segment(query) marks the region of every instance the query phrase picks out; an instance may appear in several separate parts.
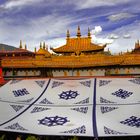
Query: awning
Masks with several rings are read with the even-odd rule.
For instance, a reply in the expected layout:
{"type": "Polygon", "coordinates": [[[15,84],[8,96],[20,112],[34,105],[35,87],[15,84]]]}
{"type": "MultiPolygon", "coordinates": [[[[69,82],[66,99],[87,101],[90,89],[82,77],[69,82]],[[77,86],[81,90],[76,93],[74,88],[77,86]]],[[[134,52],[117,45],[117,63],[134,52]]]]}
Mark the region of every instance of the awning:
{"type": "Polygon", "coordinates": [[[108,136],[125,136],[140,135],[140,78],[92,78],[84,79],[86,78],[69,79],[54,79],[45,79],[11,80],[5,85],[0,88],[0,131],[6,131],[28,133],[43,135],[52,135],[75,136],[89,136],[93,137],[108,136]]]}

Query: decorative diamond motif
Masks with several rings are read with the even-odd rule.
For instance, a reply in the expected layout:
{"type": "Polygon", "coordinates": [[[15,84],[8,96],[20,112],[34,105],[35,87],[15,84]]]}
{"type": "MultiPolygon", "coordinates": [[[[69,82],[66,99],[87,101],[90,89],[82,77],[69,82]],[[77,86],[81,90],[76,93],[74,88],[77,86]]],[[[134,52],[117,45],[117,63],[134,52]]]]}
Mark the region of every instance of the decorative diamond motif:
{"type": "Polygon", "coordinates": [[[140,85],[140,78],[137,78],[129,80],[131,82],[135,84],[136,84],[140,85]]]}
{"type": "Polygon", "coordinates": [[[66,131],[62,132],[63,133],[67,133],[80,134],[78,133],[82,134],[85,134],[86,133],[86,129],[85,125],[81,125],[83,126],[77,128],[66,131]]]}
{"type": "Polygon", "coordinates": [[[114,95],[123,99],[125,99],[129,97],[129,96],[133,94],[133,92],[131,92],[121,89],[119,89],[119,90],[111,94],[114,95]]]}
{"type": "Polygon", "coordinates": [[[111,107],[105,106],[101,106],[100,108],[102,113],[105,113],[110,112],[116,109],[118,109],[118,107],[111,107]]]}
{"type": "Polygon", "coordinates": [[[53,103],[49,101],[45,98],[46,99],[44,99],[39,103],[42,104],[53,104],[53,103]]]}
{"type": "Polygon", "coordinates": [[[60,99],[66,99],[64,100],[74,99],[79,95],[77,91],[74,91],[70,90],[68,91],[64,91],[59,95],[60,97],[60,99]]]}
{"type": "Polygon", "coordinates": [[[88,107],[80,107],[78,108],[71,108],[71,110],[73,110],[86,114],[88,110],[88,107]]]}
{"type": "Polygon", "coordinates": [[[44,111],[50,109],[48,108],[38,107],[34,107],[34,108],[31,112],[31,113],[35,113],[44,111]]]}
{"type": "Polygon", "coordinates": [[[67,117],[63,117],[56,116],[52,117],[46,117],[40,120],[37,120],[40,122],[38,123],[49,127],[54,126],[63,125],[68,122],[70,121],[66,119],[68,118],[67,117]]]}
{"type": "Polygon", "coordinates": [[[91,85],[91,80],[88,81],[80,82],[81,84],[87,87],[90,87],[91,85]]]}
{"type": "Polygon", "coordinates": [[[100,103],[115,103],[117,102],[110,101],[102,97],[100,97],[100,103]]]}
{"type": "Polygon", "coordinates": [[[9,105],[17,112],[25,106],[22,105],[9,105]]]}
{"type": "Polygon", "coordinates": [[[54,81],[53,80],[52,87],[53,88],[58,87],[59,86],[63,84],[64,84],[64,82],[54,81]]]}
{"type": "Polygon", "coordinates": [[[104,133],[107,134],[111,134],[118,135],[123,134],[127,134],[129,133],[125,133],[113,130],[104,126],[104,133]]]}
{"type": "Polygon", "coordinates": [[[42,88],[43,87],[46,81],[34,81],[42,88]]]}
{"type": "Polygon", "coordinates": [[[140,118],[139,118],[135,116],[131,116],[131,117],[125,120],[120,122],[121,123],[125,125],[129,125],[128,126],[140,128],[140,118]]]}
{"type": "Polygon", "coordinates": [[[13,80],[9,83],[11,84],[15,84],[21,81],[22,80],[13,80]]]}
{"type": "Polygon", "coordinates": [[[110,83],[111,82],[113,81],[111,80],[99,80],[99,87],[104,86],[110,83]]]}
{"type": "Polygon", "coordinates": [[[89,102],[89,97],[79,102],[75,103],[76,104],[88,104],[89,102]]]}
{"type": "Polygon", "coordinates": [[[5,129],[9,129],[16,130],[26,131],[28,130],[24,128],[17,123],[13,123],[15,124],[5,127],[5,129]]]}

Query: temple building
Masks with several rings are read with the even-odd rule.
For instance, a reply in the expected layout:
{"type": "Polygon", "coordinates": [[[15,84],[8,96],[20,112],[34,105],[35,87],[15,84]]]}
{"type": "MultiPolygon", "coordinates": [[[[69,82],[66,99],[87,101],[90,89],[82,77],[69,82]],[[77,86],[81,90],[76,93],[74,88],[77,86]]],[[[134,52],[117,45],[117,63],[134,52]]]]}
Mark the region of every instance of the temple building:
{"type": "Polygon", "coordinates": [[[37,51],[36,47],[34,52],[32,52],[27,50],[27,46],[23,47],[21,40],[20,43],[19,48],[11,51],[4,50],[4,49],[0,50],[1,65],[3,70],[3,74],[4,78],[14,78],[37,77],[61,77],[66,76],[64,77],[71,76],[140,76],[140,45],[139,41],[135,43],[135,48],[131,52],[121,53],[117,55],[111,54],[109,50],[105,51],[106,44],[100,46],[95,44],[91,42],[90,30],[88,28],[87,37],[82,37],[79,25],[78,28],[76,37],[71,37],[68,29],[66,39],[66,44],[58,48],[50,48],[55,53],[50,53],[46,44],[45,43],[40,43],[40,47],[37,51]]]}

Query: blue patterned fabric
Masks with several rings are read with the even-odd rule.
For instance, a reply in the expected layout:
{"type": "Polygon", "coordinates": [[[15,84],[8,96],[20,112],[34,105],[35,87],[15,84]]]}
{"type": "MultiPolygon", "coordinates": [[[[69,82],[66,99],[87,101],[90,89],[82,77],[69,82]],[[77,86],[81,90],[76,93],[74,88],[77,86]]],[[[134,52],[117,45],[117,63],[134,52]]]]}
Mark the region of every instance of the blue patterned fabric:
{"type": "Polygon", "coordinates": [[[104,86],[110,83],[112,81],[110,80],[99,80],[99,86],[104,86]]]}
{"type": "Polygon", "coordinates": [[[127,136],[131,136],[140,135],[140,78],[97,78],[85,78],[78,78],[50,79],[41,79],[19,80],[13,80],[9,81],[6,85],[0,87],[0,131],[6,131],[24,133],[28,133],[40,135],[44,135],[83,136],[94,137],[127,136]]]}
{"type": "Polygon", "coordinates": [[[16,112],[20,110],[25,106],[22,105],[10,105],[16,112]]]}
{"type": "Polygon", "coordinates": [[[39,103],[42,104],[53,104],[53,103],[49,101],[45,98],[46,99],[44,99],[39,103]]]}
{"type": "Polygon", "coordinates": [[[135,116],[131,116],[130,118],[126,119],[125,120],[120,122],[122,124],[127,125],[131,127],[135,127],[140,128],[140,118],[139,118],[135,116]]]}
{"type": "Polygon", "coordinates": [[[104,126],[104,130],[105,134],[110,134],[108,135],[112,134],[116,136],[117,135],[128,134],[126,133],[125,133],[113,130],[104,126]]]}
{"type": "Polygon", "coordinates": [[[88,110],[88,107],[80,107],[78,108],[73,108],[71,109],[79,112],[84,113],[86,114],[88,110]]]}
{"type": "Polygon", "coordinates": [[[136,78],[134,79],[130,79],[129,81],[135,84],[136,84],[140,85],[140,78],[136,78]]]}
{"type": "Polygon", "coordinates": [[[64,84],[64,82],[54,81],[53,80],[52,87],[53,88],[58,87],[59,86],[63,84],[64,84]]]}
{"type": "Polygon", "coordinates": [[[24,128],[17,123],[15,123],[9,126],[5,127],[5,129],[9,129],[8,130],[10,129],[13,130],[17,130],[26,131],[28,130],[24,128]]]}
{"type": "Polygon", "coordinates": [[[85,99],[75,103],[76,104],[88,104],[89,102],[89,97],[85,99]]]}
{"type": "Polygon", "coordinates": [[[126,90],[120,89],[111,94],[114,95],[117,97],[121,97],[119,98],[125,99],[129,97],[129,96],[133,94],[133,92],[130,92],[126,90]]]}
{"type": "Polygon", "coordinates": [[[39,87],[40,86],[42,88],[44,86],[45,82],[46,81],[35,81],[39,87]]]}
{"type": "Polygon", "coordinates": [[[51,117],[46,117],[40,120],[38,120],[39,122],[39,124],[44,125],[46,126],[51,127],[59,125],[63,125],[68,122],[70,121],[66,119],[68,118],[66,117],[55,116],[51,117]]]}
{"type": "Polygon", "coordinates": [[[64,91],[60,94],[59,95],[60,99],[69,100],[70,99],[74,99],[79,95],[77,91],[74,91],[70,90],[68,91],[64,91]]]}
{"type": "Polygon", "coordinates": [[[80,82],[81,84],[87,87],[90,87],[91,85],[91,80],[87,81],[84,81],[80,82]]]}
{"type": "Polygon", "coordinates": [[[73,129],[66,131],[65,131],[61,133],[65,133],[78,134],[85,134],[86,132],[86,128],[83,124],[83,126],[73,129]]]}
{"type": "Polygon", "coordinates": [[[111,107],[105,106],[101,106],[101,112],[104,113],[110,112],[116,109],[118,109],[118,107],[111,107]]]}
{"type": "Polygon", "coordinates": [[[100,97],[100,103],[116,103],[112,101],[110,101],[102,97],[100,97]]]}
{"type": "Polygon", "coordinates": [[[49,109],[50,108],[38,107],[34,107],[32,111],[31,112],[31,113],[35,113],[45,111],[49,109]]]}

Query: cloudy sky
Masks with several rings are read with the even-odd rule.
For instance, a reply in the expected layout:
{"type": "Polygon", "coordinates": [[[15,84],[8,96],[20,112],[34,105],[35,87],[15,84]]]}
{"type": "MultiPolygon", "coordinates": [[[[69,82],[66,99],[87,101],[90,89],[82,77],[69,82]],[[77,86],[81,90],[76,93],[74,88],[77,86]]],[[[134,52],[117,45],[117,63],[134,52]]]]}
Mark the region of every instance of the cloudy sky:
{"type": "Polygon", "coordinates": [[[134,46],[135,42],[140,38],[140,0],[0,0],[0,43],[4,43],[18,47],[20,40],[27,44],[28,49],[33,50],[35,46],[39,48],[39,43],[45,41],[49,47],[57,47],[65,43],[66,32],[68,28],[72,37],[76,35],[77,26],[80,25],[82,35],[85,36],[87,35],[88,26],[91,30],[92,36],[92,42],[99,44],[108,43],[108,47],[113,52],[117,52],[131,50],[134,46]]]}

